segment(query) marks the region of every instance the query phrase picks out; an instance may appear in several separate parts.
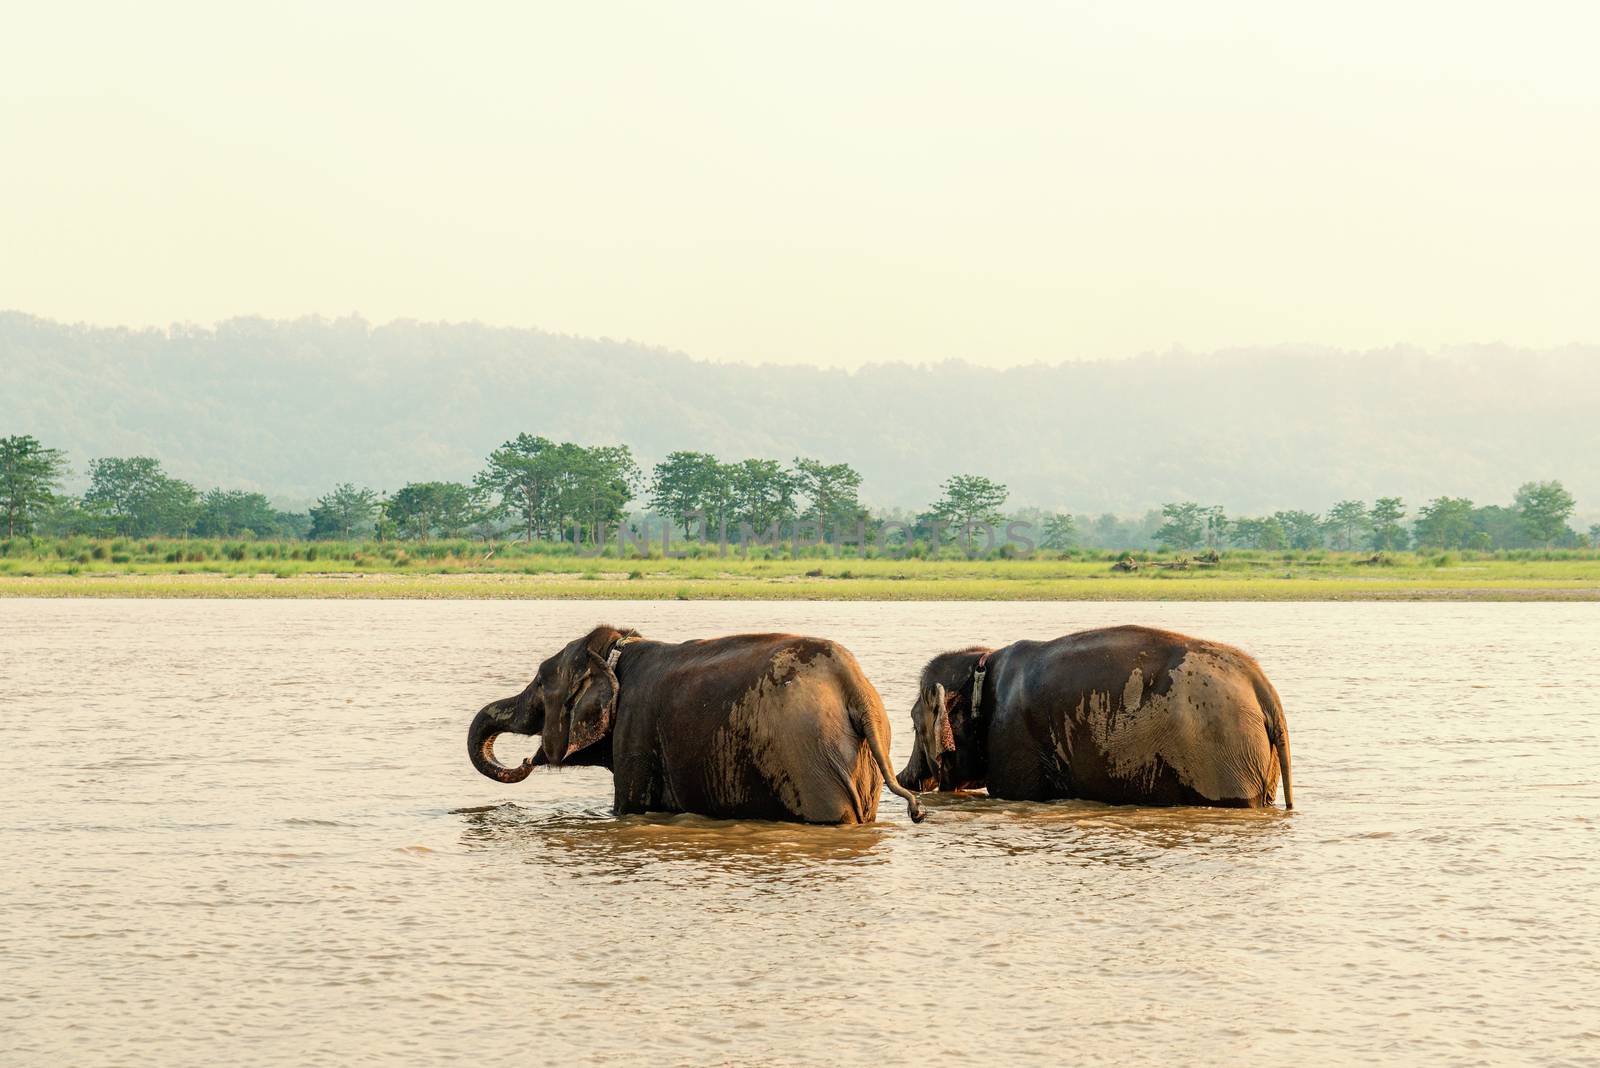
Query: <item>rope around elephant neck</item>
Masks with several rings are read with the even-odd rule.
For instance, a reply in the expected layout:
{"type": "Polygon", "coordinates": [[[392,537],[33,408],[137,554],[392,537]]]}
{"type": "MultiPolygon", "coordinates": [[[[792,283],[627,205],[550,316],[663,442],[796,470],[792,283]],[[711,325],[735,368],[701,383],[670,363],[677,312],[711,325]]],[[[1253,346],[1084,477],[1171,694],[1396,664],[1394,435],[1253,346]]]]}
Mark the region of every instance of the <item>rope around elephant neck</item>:
{"type": "Polygon", "coordinates": [[[971,715],[974,722],[980,717],[983,685],[987,674],[987,662],[991,652],[984,652],[979,658],[973,671],[972,695],[970,703],[971,715]]]}
{"type": "Polygon", "coordinates": [[[614,673],[621,656],[621,651],[624,646],[640,641],[645,640],[641,635],[636,634],[621,637],[614,642],[608,654],[606,662],[608,668],[614,673]]]}

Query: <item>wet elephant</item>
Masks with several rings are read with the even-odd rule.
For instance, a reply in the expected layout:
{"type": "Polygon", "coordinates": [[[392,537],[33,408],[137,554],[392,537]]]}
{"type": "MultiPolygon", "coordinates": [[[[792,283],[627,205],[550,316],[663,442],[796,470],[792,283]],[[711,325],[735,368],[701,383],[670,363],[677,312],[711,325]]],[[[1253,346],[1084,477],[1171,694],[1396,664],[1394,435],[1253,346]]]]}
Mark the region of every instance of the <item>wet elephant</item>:
{"type": "Polygon", "coordinates": [[[544,661],[523,693],[487,704],[472,720],[468,733],[468,756],[479,772],[504,783],[521,782],[537,764],[602,766],[613,772],[615,813],[690,812],[715,817],[831,823],[867,823],[875,820],[882,784],[906,799],[913,821],[924,817],[914,793],[896,783],[888,764],[889,725],[879,696],[847,649],[831,641],[783,634],[742,635],[677,643],[646,640],[630,629],[599,627],[544,661]],[[493,741],[501,732],[541,736],[539,753],[517,767],[504,767],[493,758],[493,741]]]}
{"type": "Polygon", "coordinates": [[[1293,808],[1289,737],[1281,703],[1274,688],[1252,657],[1230,646],[1147,627],[1124,626],[1084,631],[1049,641],[1019,641],[998,649],[975,647],[937,655],[924,669],[912,717],[915,734],[912,757],[898,777],[901,786],[919,790],[987,789],[992,797],[1028,800],[1079,798],[1113,803],[1261,807],[1273,804],[1281,774],[1286,808],[1293,808]]]}

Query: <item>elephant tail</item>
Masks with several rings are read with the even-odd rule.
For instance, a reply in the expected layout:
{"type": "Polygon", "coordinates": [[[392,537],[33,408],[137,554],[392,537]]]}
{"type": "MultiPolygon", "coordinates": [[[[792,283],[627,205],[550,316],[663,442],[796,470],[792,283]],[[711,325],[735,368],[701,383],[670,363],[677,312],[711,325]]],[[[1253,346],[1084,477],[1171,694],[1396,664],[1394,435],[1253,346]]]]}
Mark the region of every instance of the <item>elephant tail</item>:
{"type": "Polygon", "coordinates": [[[887,748],[888,723],[881,699],[857,669],[854,677],[847,682],[847,694],[850,708],[871,755],[890,791],[906,800],[909,815],[913,822],[920,823],[926,818],[926,811],[915,793],[900,785],[890,765],[887,748]]]}
{"type": "Polygon", "coordinates": [[[1292,787],[1290,745],[1286,720],[1281,701],[1271,682],[1263,675],[1259,675],[1255,686],[1258,699],[1264,713],[1267,736],[1275,752],[1282,780],[1285,808],[1290,809],[1294,808],[1292,787]]]}

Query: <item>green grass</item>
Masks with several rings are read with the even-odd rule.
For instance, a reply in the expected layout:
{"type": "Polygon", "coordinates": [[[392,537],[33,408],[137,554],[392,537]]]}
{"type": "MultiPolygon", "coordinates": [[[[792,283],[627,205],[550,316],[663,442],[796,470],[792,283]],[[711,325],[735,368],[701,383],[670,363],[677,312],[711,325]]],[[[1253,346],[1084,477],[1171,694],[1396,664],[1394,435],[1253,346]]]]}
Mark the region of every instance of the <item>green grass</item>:
{"type": "Polygon", "coordinates": [[[1143,565],[1132,573],[1112,570],[1117,553],[1086,551],[1013,559],[828,557],[814,549],[795,559],[774,551],[743,557],[706,552],[686,558],[583,558],[560,546],[474,543],[272,542],[20,538],[0,542],[0,596],[635,599],[1039,600],[1362,600],[1407,599],[1501,600],[1600,600],[1600,553],[1590,551],[1394,554],[1373,565],[1368,553],[1226,551],[1214,566],[1201,566],[1176,554],[1134,554],[1143,565]]]}

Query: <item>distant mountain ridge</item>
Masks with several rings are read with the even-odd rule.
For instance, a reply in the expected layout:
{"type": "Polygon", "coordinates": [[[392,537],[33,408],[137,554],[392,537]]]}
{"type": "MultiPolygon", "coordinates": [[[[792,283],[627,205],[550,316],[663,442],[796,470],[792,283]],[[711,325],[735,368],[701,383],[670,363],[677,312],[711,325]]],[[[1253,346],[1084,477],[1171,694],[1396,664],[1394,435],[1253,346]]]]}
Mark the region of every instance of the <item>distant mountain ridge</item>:
{"type": "Polygon", "coordinates": [[[708,451],[727,459],[808,456],[851,463],[864,474],[863,499],[876,507],[922,507],[953,472],[983,473],[1010,485],[1011,505],[1132,515],[1165,501],[1191,499],[1248,514],[1295,507],[1319,511],[1340,498],[1467,496],[1481,503],[1508,502],[1521,481],[1558,477],[1577,496],[1580,516],[1600,511],[1600,345],[1531,350],[1491,345],[1436,352],[1400,347],[1354,353],[1306,346],[1149,355],[1130,359],[989,370],[962,363],[872,365],[853,372],[792,366],[718,364],[640,344],[479,325],[399,321],[376,327],[359,319],[229,320],[211,328],[127,329],[62,324],[17,312],[0,312],[0,434],[29,433],[68,451],[77,484],[92,456],[146,454],[197,485],[259,490],[299,506],[343,480],[390,490],[415,479],[470,479],[491,449],[522,430],[586,444],[627,443],[646,468],[676,448],[708,451]]]}

